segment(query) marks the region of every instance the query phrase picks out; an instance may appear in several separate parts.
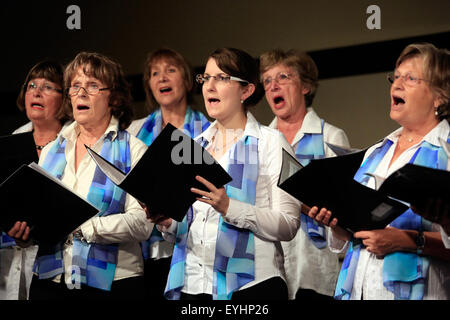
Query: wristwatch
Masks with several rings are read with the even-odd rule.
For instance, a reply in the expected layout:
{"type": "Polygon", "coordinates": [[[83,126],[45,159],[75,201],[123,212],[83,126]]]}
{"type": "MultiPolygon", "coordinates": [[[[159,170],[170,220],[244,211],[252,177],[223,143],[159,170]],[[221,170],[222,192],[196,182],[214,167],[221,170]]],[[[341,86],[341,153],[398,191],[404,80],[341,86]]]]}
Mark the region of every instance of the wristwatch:
{"type": "Polygon", "coordinates": [[[423,231],[419,231],[416,237],[415,242],[417,246],[417,247],[416,251],[418,255],[420,255],[424,252],[423,251],[425,244],[425,237],[423,233],[423,231]]]}

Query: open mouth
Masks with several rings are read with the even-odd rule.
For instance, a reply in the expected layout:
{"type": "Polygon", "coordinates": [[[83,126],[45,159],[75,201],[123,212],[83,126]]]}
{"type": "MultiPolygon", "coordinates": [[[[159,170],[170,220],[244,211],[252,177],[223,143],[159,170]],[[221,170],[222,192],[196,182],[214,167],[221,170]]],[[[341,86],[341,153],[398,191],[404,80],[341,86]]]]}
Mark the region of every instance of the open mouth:
{"type": "Polygon", "coordinates": [[[90,109],[89,106],[85,105],[79,105],[76,107],[78,108],[76,109],[81,111],[90,109]]]}
{"type": "Polygon", "coordinates": [[[208,102],[211,104],[219,103],[220,101],[219,99],[215,98],[208,98],[208,102]]]}
{"type": "Polygon", "coordinates": [[[31,104],[31,107],[37,109],[44,109],[44,106],[40,104],[36,103],[31,104]]]}
{"type": "Polygon", "coordinates": [[[172,91],[172,88],[168,87],[163,87],[165,88],[160,88],[159,92],[160,91],[162,93],[167,93],[172,91]]]}
{"type": "Polygon", "coordinates": [[[404,102],[406,101],[402,98],[397,96],[392,96],[393,104],[393,105],[397,106],[398,105],[406,103],[404,102]]]}
{"type": "Polygon", "coordinates": [[[284,98],[280,96],[276,97],[273,99],[273,100],[275,104],[278,104],[284,101],[284,98]]]}

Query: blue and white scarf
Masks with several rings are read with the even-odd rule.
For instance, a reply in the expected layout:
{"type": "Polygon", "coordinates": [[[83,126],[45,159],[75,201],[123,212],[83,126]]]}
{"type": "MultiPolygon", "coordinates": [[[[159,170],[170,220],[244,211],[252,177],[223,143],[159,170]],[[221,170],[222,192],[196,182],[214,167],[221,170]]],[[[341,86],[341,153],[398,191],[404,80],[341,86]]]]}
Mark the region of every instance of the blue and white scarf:
{"type": "MultiPolygon", "coordinates": [[[[298,143],[295,153],[297,159],[304,167],[313,159],[320,159],[325,157],[323,133],[324,124],[324,120],[321,118],[321,132],[317,134],[313,134],[305,133],[301,140],[298,143]]],[[[317,223],[316,221],[305,214],[300,214],[302,230],[306,233],[308,237],[317,248],[321,249],[326,247],[327,243],[325,228],[317,223]]]]}
{"type": "Polygon", "coordinates": [[[9,237],[6,232],[1,232],[0,237],[0,249],[6,248],[9,247],[15,246],[16,244],[13,238],[9,237]]]}
{"type": "MultiPolygon", "coordinates": [[[[220,215],[219,222],[214,265],[213,270],[214,274],[213,295],[213,300],[230,300],[233,292],[255,279],[254,270],[254,259],[255,253],[253,232],[236,227],[225,222],[220,215]]],[[[225,186],[227,194],[230,198],[255,205],[256,195],[256,184],[258,176],[258,139],[251,136],[245,136],[236,143],[229,151],[229,164],[227,170],[233,180],[225,186]]],[[[192,207],[182,222],[178,224],[176,240],[169,274],[165,292],[166,299],[178,300],[184,284],[186,253],[186,243],[190,226],[194,217],[192,207]]],[[[209,142],[203,139],[200,143],[205,147],[209,142]]]]}
{"type": "MultiPolygon", "coordinates": [[[[160,108],[149,115],[136,136],[148,146],[150,146],[162,130],[162,113],[160,108]]],[[[186,111],[184,123],[184,133],[193,138],[199,135],[209,127],[210,123],[206,117],[201,112],[193,110],[188,106],[186,111]]],[[[155,242],[159,241],[163,241],[163,237],[157,228],[154,227],[149,239],[141,242],[141,246],[144,259],[150,258],[151,245],[155,242]]]]}
{"type": "MultiPolygon", "coordinates": [[[[429,258],[412,253],[401,252],[395,252],[385,256],[383,266],[383,285],[390,291],[394,293],[395,299],[421,300],[423,298],[429,263],[429,258]]],[[[350,300],[355,273],[362,244],[355,244],[351,241],[349,247],[342,265],[335,292],[335,299],[344,300],[350,300]]],[[[425,141],[423,141],[418,149],[410,160],[411,163],[437,169],[446,170],[448,158],[442,147],[433,145],[425,141]]],[[[370,178],[366,173],[373,173],[389,149],[393,144],[392,140],[386,139],[384,143],[369,155],[355,175],[354,179],[362,184],[366,185],[370,178]]],[[[400,229],[423,230],[431,230],[431,222],[414,213],[410,208],[390,224],[393,227],[400,229]]],[[[447,140],[450,141],[450,134],[447,140]]]]}
{"type": "MultiPolygon", "coordinates": [[[[75,267],[72,272],[72,280],[93,287],[109,291],[113,281],[117,262],[118,244],[103,245],[99,244],[89,244],[74,238],[72,265],[75,267]]],[[[126,193],[118,187],[97,167],[89,191],[87,199],[90,203],[99,209],[98,217],[124,212],[126,193]]],[[[100,155],[127,174],[131,166],[129,139],[128,131],[118,131],[115,140],[113,136],[114,132],[109,133],[104,140],[100,155]]],[[[40,279],[46,279],[64,273],[64,267],[62,250],[63,244],[59,243],[54,249],[54,253],[37,257],[33,271],[38,273],[40,279]]],[[[61,138],[52,147],[43,163],[43,168],[59,179],[61,179],[67,163],[65,157],[66,140],[61,138]]]]}

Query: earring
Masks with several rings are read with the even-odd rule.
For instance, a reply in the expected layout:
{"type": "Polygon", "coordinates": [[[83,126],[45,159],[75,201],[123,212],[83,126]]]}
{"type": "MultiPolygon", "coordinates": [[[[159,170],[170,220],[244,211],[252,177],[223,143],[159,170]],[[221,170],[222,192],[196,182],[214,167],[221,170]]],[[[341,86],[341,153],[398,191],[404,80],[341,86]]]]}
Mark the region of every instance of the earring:
{"type": "Polygon", "coordinates": [[[438,114],[438,109],[435,109],[435,113],[434,111],[435,116],[438,116],[439,112],[438,114]]]}
{"type": "Polygon", "coordinates": [[[241,99],[240,102],[242,105],[244,102],[244,100],[241,99]]]}

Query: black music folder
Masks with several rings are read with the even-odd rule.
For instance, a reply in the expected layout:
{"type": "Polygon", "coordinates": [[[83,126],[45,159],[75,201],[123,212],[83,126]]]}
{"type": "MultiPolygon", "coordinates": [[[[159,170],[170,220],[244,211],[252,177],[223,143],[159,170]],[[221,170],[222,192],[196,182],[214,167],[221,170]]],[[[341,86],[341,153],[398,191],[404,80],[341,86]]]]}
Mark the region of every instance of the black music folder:
{"type": "Polygon", "coordinates": [[[25,164],[27,165],[33,162],[38,162],[38,156],[32,132],[9,135],[0,137],[0,149],[2,150],[0,158],[0,183],[2,182],[18,169],[21,165],[25,164]]]}
{"type": "Polygon", "coordinates": [[[450,200],[450,171],[442,170],[411,164],[409,163],[393,173],[388,178],[383,179],[373,175],[373,177],[378,185],[380,185],[379,191],[397,199],[410,203],[416,203],[421,200],[425,200],[429,198],[439,198],[448,204],[450,200]]]}
{"type": "Polygon", "coordinates": [[[335,157],[311,160],[309,164],[303,167],[298,161],[283,149],[283,163],[278,183],[279,187],[308,206],[324,207],[332,211],[332,218],[337,217],[338,225],[352,233],[357,231],[378,229],[383,228],[408,209],[408,206],[378,190],[374,190],[357,182],[353,178],[360,166],[366,150],[359,151],[335,157]]]}
{"type": "Polygon", "coordinates": [[[199,195],[190,191],[191,187],[209,191],[206,187],[195,179],[198,174],[219,188],[223,186],[233,179],[228,174],[203,147],[181,131],[168,123],[158,136],[149,147],[135,166],[126,174],[103,158],[91,149],[87,147],[88,152],[103,172],[117,185],[139,201],[145,204],[150,212],[166,215],[178,221],[182,220],[190,206],[194,203],[199,195]]]}
{"type": "Polygon", "coordinates": [[[41,167],[34,162],[29,165],[23,165],[4,181],[0,186],[0,202],[2,206],[2,212],[0,218],[0,229],[7,233],[17,221],[26,221],[31,230],[30,237],[39,244],[48,245],[54,245],[62,241],[80,225],[100,211],[86,200],[66,187],[61,181],[52,176],[41,167]]]}

